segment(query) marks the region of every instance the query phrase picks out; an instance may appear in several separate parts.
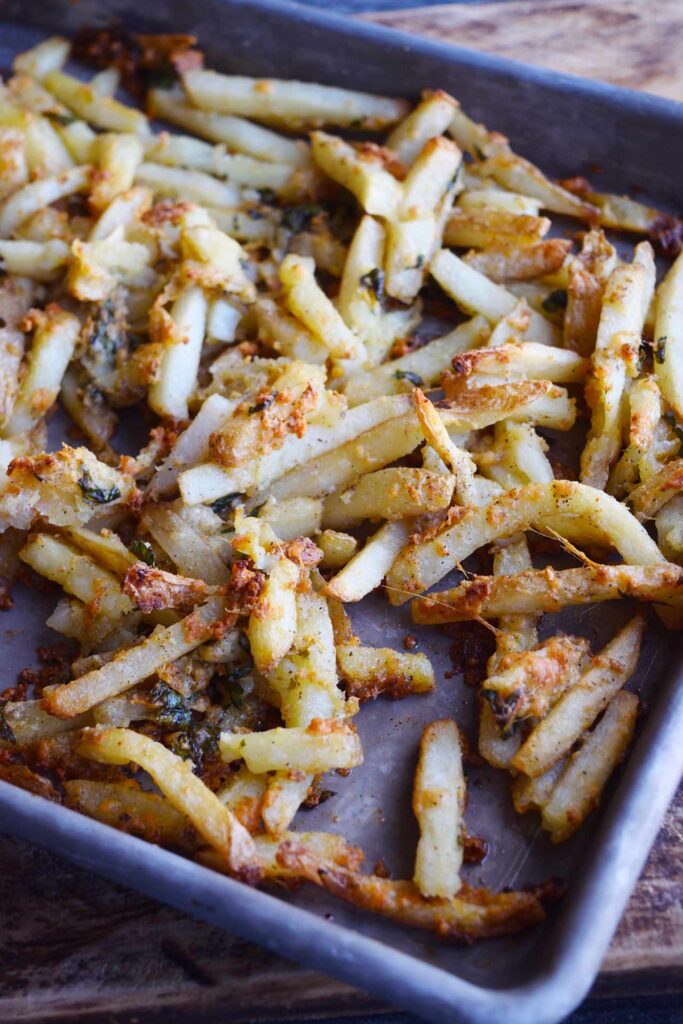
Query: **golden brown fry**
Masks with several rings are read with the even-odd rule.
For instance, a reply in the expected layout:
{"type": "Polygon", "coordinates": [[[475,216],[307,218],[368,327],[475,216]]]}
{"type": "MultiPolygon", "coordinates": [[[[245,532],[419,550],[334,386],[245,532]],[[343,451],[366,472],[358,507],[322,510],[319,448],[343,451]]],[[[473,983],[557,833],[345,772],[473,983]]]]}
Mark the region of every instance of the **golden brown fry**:
{"type": "Polygon", "coordinates": [[[471,253],[464,257],[465,262],[494,281],[501,283],[510,280],[526,280],[545,276],[559,270],[572,247],[571,240],[553,238],[530,246],[524,246],[517,249],[507,248],[487,249],[481,252],[471,253]]]}
{"type": "Polygon", "coordinates": [[[494,893],[488,890],[463,888],[459,896],[448,899],[424,899],[413,882],[391,880],[372,875],[364,875],[317,860],[303,847],[291,841],[286,841],[279,847],[278,858],[279,863],[334,895],[362,909],[380,914],[402,924],[434,931],[441,937],[463,942],[515,932],[538,923],[546,916],[539,896],[531,892],[494,893]]]}
{"type": "Polygon", "coordinates": [[[146,614],[163,609],[171,609],[187,613],[209,596],[209,589],[204,581],[178,575],[158,569],[142,562],[138,562],[129,568],[122,583],[122,590],[131,600],[136,607],[146,614]]]}
{"type": "Polygon", "coordinates": [[[132,761],[148,772],[159,789],[175,808],[185,814],[203,838],[220,853],[232,874],[249,884],[256,884],[260,876],[259,861],[253,842],[249,834],[234,816],[194,773],[192,763],[184,760],[153,739],[127,729],[113,728],[86,730],[78,749],[80,754],[108,764],[126,764],[132,761]]]}
{"type": "Polygon", "coordinates": [[[342,681],[346,684],[348,695],[363,701],[373,699],[385,693],[396,699],[414,693],[429,692],[435,688],[434,672],[428,657],[421,653],[405,653],[386,648],[373,648],[348,641],[336,645],[338,671],[342,681]]]}
{"type": "Polygon", "coordinates": [[[509,731],[515,723],[529,717],[542,718],[563,693],[579,676],[582,664],[589,652],[589,643],[582,638],[558,635],[551,638],[531,651],[506,655],[499,664],[495,674],[487,677],[480,692],[481,696],[490,702],[497,721],[504,730],[509,731]]]}
{"type": "Polygon", "coordinates": [[[646,566],[616,565],[599,565],[595,563],[578,568],[558,570],[548,567],[542,570],[532,570],[513,576],[475,576],[452,590],[435,593],[414,600],[411,607],[414,622],[424,624],[465,621],[480,618],[496,618],[507,615],[557,612],[563,607],[631,597],[644,601],[662,602],[670,598],[683,583],[683,568],[669,563],[646,566]]]}

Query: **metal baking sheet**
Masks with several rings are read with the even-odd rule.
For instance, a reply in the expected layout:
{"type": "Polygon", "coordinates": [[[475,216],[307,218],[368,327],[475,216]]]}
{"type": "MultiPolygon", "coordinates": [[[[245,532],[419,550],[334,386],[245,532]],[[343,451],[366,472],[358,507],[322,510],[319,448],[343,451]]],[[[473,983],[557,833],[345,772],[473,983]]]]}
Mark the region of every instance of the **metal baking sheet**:
{"type": "MultiPolygon", "coordinates": [[[[502,888],[560,876],[569,881],[569,894],[540,929],[464,949],[354,910],[309,887],[287,897],[252,890],[183,859],[0,782],[1,829],[49,847],[98,872],[374,993],[379,997],[435,1020],[545,1024],[560,1020],[578,1004],[590,986],[683,770],[683,692],[678,638],[652,626],[636,679],[649,709],[626,767],[609,789],[601,810],[572,841],[554,848],[541,833],[534,816],[519,817],[512,811],[506,776],[488,769],[470,769],[467,825],[491,845],[484,865],[467,869],[468,882],[502,888]]],[[[600,183],[617,190],[642,190],[672,208],[683,206],[678,168],[683,157],[683,106],[422,40],[288,4],[221,0],[158,0],[143,10],[131,1],[0,0],[0,65],[48,31],[66,32],[118,18],[131,29],[196,33],[212,67],[241,73],[293,77],[415,97],[424,87],[443,87],[458,97],[469,112],[509,135],[518,149],[556,174],[600,173],[600,183]]],[[[410,876],[417,832],[409,804],[421,725],[439,716],[453,716],[474,736],[476,694],[451,674],[450,639],[435,630],[420,629],[420,648],[433,657],[439,684],[435,695],[366,705],[356,720],[366,751],[366,763],[347,778],[329,777],[336,796],[299,818],[301,828],[332,828],[364,847],[370,864],[383,857],[394,876],[410,876]]],[[[55,598],[18,587],[15,608],[2,617],[5,684],[34,659],[35,646],[56,639],[43,624],[55,598]]],[[[401,647],[406,632],[414,632],[406,609],[390,609],[383,598],[372,597],[352,610],[358,634],[365,643],[401,647]]],[[[603,607],[544,619],[545,632],[560,628],[586,635],[597,648],[627,616],[626,610],[603,607]]]]}

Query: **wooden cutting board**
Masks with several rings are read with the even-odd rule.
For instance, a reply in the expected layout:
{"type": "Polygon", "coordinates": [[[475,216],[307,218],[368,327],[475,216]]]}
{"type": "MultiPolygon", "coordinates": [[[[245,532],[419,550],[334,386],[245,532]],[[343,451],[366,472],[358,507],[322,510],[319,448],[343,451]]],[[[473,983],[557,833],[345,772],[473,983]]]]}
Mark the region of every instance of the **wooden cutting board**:
{"type": "Polygon", "coordinates": [[[559,71],[602,80],[619,86],[643,90],[683,102],[683,4],[678,0],[589,0],[585,2],[566,0],[501,0],[494,2],[454,4],[366,14],[363,18],[417,35],[431,36],[440,40],[559,71]]]}
{"type": "MultiPolygon", "coordinates": [[[[366,1014],[384,1008],[373,999],[323,975],[312,972],[82,870],[23,843],[0,836],[0,1020],[92,1024],[185,1024],[366,1014]]],[[[577,3],[563,0],[512,0],[502,3],[436,7],[365,15],[383,24],[547,66],[683,99],[683,4],[676,0],[577,3]]],[[[669,814],[609,952],[593,994],[601,996],[683,991],[683,790],[669,814]]]]}

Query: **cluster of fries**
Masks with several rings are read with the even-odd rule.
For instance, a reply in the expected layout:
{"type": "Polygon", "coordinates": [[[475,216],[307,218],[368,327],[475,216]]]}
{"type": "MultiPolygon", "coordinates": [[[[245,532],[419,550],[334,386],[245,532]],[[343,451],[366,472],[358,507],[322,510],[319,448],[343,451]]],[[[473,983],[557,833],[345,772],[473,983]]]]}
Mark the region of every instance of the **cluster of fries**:
{"type": "Polygon", "coordinates": [[[626,598],[654,604],[667,627],[679,625],[682,594],[683,258],[677,259],[656,292],[653,248],[641,240],[630,263],[621,259],[602,228],[641,232],[672,249],[678,222],[632,200],[594,193],[584,181],[554,183],[441,92],[426,93],[412,111],[405,101],[292,81],[257,80],[207,71],[189,39],[98,34],[79,50],[103,67],[87,84],[63,71],[72,44],[54,37],[17,57],[0,97],[0,565],[7,586],[22,563],[64,591],[47,623],[81,650],[42,674],[3,693],[0,777],[253,884],[307,880],[363,908],[465,941],[519,929],[543,918],[543,890],[495,893],[462,882],[466,789],[462,737],[454,720],[432,721],[423,732],[412,797],[420,832],[412,881],[362,871],[363,853],[338,834],[292,830],[299,807],[319,800],[322,773],[358,769],[364,753],[352,720],[365,700],[429,693],[436,677],[426,654],[363,646],[344,608],[384,585],[391,604],[411,603],[415,623],[488,622],[497,642],[480,690],[479,755],[510,774],[516,810],[537,810],[553,841],[565,840],[585,819],[632,738],[639,698],[623,689],[636,668],[646,619],[638,613],[596,654],[582,638],[556,633],[539,641],[539,618],[567,606],[626,598]],[[549,458],[549,442],[573,427],[584,396],[592,419],[577,480],[549,458]],[[121,79],[140,88],[139,71],[171,74],[171,87],[146,90],[147,113],[193,134],[156,131],[145,114],[115,98],[121,79]],[[156,419],[145,445],[133,458],[111,447],[119,416],[134,405],[156,419]],[[533,568],[527,534],[539,532],[580,559],[576,568],[533,568]],[[46,423],[58,400],[87,444],[46,451],[46,423]],[[421,596],[476,552],[493,553],[492,574],[467,577],[453,589],[421,596]],[[580,221],[577,252],[572,237],[547,237],[552,222],[541,211],[580,221]],[[450,321],[448,333],[435,337],[433,310],[450,321]]]}

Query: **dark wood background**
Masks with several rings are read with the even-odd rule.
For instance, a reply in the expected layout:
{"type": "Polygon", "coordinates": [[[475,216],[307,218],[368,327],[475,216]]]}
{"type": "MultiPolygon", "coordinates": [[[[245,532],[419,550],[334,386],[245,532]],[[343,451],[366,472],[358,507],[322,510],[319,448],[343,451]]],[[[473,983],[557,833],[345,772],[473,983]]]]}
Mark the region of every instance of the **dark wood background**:
{"type": "MultiPolygon", "coordinates": [[[[387,1009],[369,997],[327,977],[298,966],[18,841],[0,838],[0,1020],[32,1023],[77,1021],[88,1024],[209,1024],[229,1022],[356,1017],[356,1024],[387,1009]]],[[[683,2],[679,0],[588,0],[516,0],[392,10],[401,0],[349,0],[334,7],[357,13],[389,25],[521,59],[683,99],[683,2]]],[[[669,813],[586,1006],[571,1019],[577,1024],[635,1021],[662,1024],[682,1021],[683,967],[683,790],[669,813]]],[[[386,1016],[385,1024],[408,1021],[406,1014],[386,1016]]]]}

